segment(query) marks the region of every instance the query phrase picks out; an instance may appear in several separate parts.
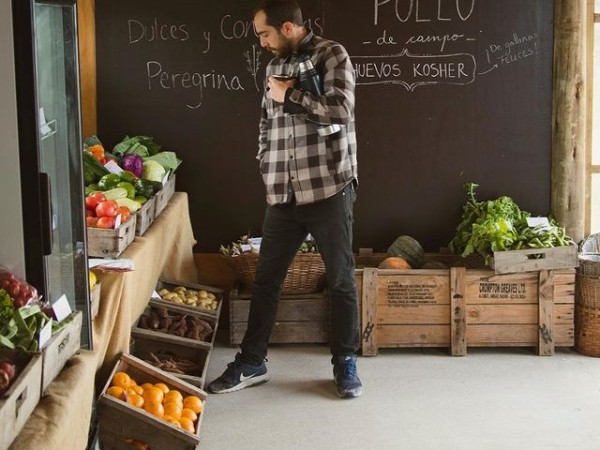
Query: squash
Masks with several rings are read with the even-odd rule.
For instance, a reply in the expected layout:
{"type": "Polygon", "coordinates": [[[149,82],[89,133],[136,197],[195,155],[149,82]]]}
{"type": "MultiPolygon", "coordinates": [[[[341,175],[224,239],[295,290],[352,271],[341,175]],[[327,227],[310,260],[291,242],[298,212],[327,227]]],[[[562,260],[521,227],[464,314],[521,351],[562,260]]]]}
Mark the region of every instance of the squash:
{"type": "Polygon", "coordinates": [[[379,264],[378,269],[410,269],[412,268],[408,262],[404,259],[400,257],[388,257],[379,264]]]}
{"type": "Polygon", "coordinates": [[[424,262],[424,251],[418,240],[406,235],[401,235],[395,240],[387,250],[387,254],[391,256],[395,256],[403,258],[409,263],[412,268],[421,268],[424,262]]]}

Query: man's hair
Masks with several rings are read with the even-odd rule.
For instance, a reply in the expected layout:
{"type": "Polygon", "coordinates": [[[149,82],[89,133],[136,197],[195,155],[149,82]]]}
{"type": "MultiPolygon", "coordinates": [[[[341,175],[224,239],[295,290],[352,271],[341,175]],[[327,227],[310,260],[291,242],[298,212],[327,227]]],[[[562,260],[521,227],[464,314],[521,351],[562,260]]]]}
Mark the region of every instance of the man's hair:
{"type": "Polygon", "coordinates": [[[285,22],[290,22],[298,26],[303,26],[303,19],[301,10],[298,4],[295,0],[262,0],[254,11],[254,15],[260,11],[264,11],[266,18],[266,24],[280,29],[285,22]]]}

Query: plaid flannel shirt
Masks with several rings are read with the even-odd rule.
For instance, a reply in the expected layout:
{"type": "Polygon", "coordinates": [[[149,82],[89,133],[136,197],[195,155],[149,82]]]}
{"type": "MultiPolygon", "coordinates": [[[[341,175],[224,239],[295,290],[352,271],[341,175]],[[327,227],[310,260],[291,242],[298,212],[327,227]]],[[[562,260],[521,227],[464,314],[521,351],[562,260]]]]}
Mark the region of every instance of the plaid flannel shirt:
{"type": "Polygon", "coordinates": [[[292,191],[297,204],[309,204],[331,197],[353,181],[357,182],[357,148],[354,117],[355,91],[355,74],[348,54],[343,46],[335,42],[321,38],[309,31],[296,53],[286,58],[273,58],[266,67],[266,77],[275,74],[296,73],[301,54],[309,53],[316,69],[321,75],[324,95],[319,95],[294,88],[287,90],[284,104],[274,102],[265,90],[262,101],[262,108],[259,129],[259,150],[257,156],[266,190],[267,203],[272,205],[290,201],[292,191]],[[320,124],[341,124],[341,131],[329,136],[319,136],[317,129],[320,124]]]}

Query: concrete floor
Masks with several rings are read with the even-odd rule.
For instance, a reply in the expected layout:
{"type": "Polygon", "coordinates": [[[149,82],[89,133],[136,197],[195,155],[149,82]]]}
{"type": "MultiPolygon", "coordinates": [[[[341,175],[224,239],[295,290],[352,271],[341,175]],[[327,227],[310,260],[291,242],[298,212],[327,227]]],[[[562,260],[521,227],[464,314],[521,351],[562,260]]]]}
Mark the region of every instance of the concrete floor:
{"type": "MultiPolygon", "coordinates": [[[[364,450],[397,449],[420,450],[499,450],[600,449],[600,359],[583,356],[569,350],[559,349],[553,357],[536,356],[531,349],[470,349],[466,357],[452,357],[443,349],[383,349],[377,357],[359,357],[359,374],[365,387],[359,399],[341,400],[335,394],[327,347],[320,345],[278,345],[271,348],[267,365],[272,379],[268,383],[229,394],[209,394],[201,431],[202,439],[201,450],[230,450],[357,449],[364,450]]],[[[236,349],[217,344],[212,353],[208,370],[208,381],[218,376],[234,356],[236,349]]]]}

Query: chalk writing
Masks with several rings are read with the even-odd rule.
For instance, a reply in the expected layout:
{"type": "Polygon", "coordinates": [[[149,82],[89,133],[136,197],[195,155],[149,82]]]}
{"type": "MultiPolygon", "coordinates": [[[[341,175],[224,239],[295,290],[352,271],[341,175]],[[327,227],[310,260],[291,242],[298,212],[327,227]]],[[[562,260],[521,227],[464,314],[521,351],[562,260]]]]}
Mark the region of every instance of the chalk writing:
{"type": "Polygon", "coordinates": [[[418,44],[439,43],[440,45],[439,51],[443,52],[447,43],[459,41],[466,36],[463,34],[458,34],[454,34],[436,35],[414,35],[408,38],[405,42],[405,44],[418,44]]]}
{"type": "Polygon", "coordinates": [[[351,56],[357,78],[357,85],[388,84],[397,84],[405,87],[408,91],[412,91],[418,86],[433,84],[450,84],[465,85],[473,82],[475,77],[476,63],[473,55],[462,53],[442,55],[414,55],[405,50],[401,53],[396,55],[372,56],[351,56]]]}
{"type": "Polygon", "coordinates": [[[403,23],[413,20],[417,23],[420,22],[449,22],[455,20],[467,21],[473,13],[475,6],[475,0],[455,0],[454,5],[448,0],[437,0],[437,6],[434,11],[426,11],[428,2],[423,0],[374,0],[374,17],[373,24],[378,25],[381,12],[391,14],[390,9],[393,5],[393,12],[397,20],[403,23]]]}
{"type": "Polygon", "coordinates": [[[195,97],[188,103],[185,106],[191,109],[196,109],[200,107],[203,101],[204,89],[223,90],[234,91],[245,90],[237,76],[228,76],[224,74],[216,73],[214,69],[207,72],[169,72],[163,68],[163,65],[157,61],[148,61],[146,65],[146,70],[148,86],[148,90],[159,89],[170,90],[191,89],[195,89],[197,93],[195,97]]]}
{"type": "Polygon", "coordinates": [[[491,68],[479,74],[486,73],[496,68],[518,62],[536,55],[538,53],[539,37],[537,33],[533,33],[521,35],[514,31],[511,39],[501,44],[494,43],[487,46],[485,50],[486,58],[491,68]]]}
{"type": "Polygon", "coordinates": [[[144,23],[143,21],[131,19],[128,20],[128,27],[129,43],[134,44],[140,42],[150,42],[167,41],[171,40],[183,42],[187,41],[190,37],[185,24],[172,25],[159,23],[157,16],[151,23],[144,23]]]}
{"type": "Polygon", "coordinates": [[[257,77],[260,66],[260,56],[262,52],[258,47],[258,45],[254,44],[252,46],[252,50],[244,52],[244,56],[247,64],[247,69],[253,78],[255,86],[257,91],[261,91],[258,85],[257,77]]]}

